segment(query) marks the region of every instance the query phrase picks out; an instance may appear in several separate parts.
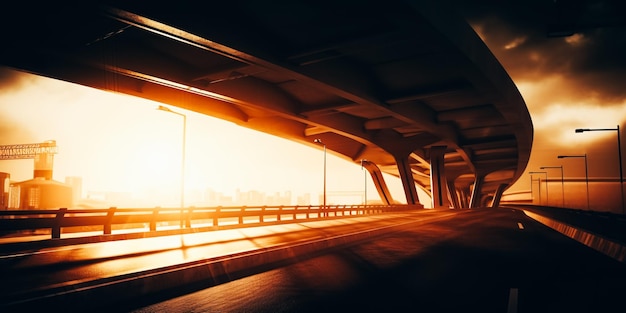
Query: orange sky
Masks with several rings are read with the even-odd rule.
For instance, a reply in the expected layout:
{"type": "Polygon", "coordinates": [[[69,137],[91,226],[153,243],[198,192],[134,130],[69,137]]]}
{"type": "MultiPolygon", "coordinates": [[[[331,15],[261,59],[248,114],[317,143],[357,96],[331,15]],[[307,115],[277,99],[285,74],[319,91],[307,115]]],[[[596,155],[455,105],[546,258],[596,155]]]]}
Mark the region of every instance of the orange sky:
{"type": "MultiPolygon", "coordinates": [[[[179,195],[182,148],[183,117],[156,109],[160,103],[99,90],[4,69],[5,83],[0,96],[1,144],[35,143],[56,139],[59,151],[54,160],[54,179],[63,182],[67,176],[79,176],[83,178],[83,193],[112,191],[133,193],[135,197],[150,198],[155,194],[166,195],[168,199],[175,199],[179,195]],[[16,79],[9,82],[6,77],[16,79]]],[[[323,151],[238,126],[232,123],[174,107],[169,108],[187,116],[185,179],[186,192],[202,191],[208,188],[232,196],[237,188],[243,191],[255,190],[271,194],[290,190],[296,196],[310,192],[312,204],[318,204],[318,195],[323,191],[323,151]]],[[[329,151],[327,163],[327,190],[329,203],[360,203],[366,178],[369,186],[368,199],[379,199],[369,176],[359,166],[334,156],[329,151]],[[331,194],[340,192],[350,192],[354,195],[348,200],[331,194]]],[[[9,172],[13,181],[32,179],[33,160],[0,160],[0,172],[9,172]]],[[[398,180],[388,176],[390,186],[396,199],[404,201],[398,180]]]]}
{"type": "MultiPolygon", "coordinates": [[[[583,160],[558,160],[557,155],[588,155],[589,177],[619,177],[619,167],[616,132],[597,132],[575,133],[575,128],[616,128],[618,124],[623,131],[626,119],[626,90],[623,83],[626,79],[626,60],[622,57],[626,52],[626,33],[623,27],[598,27],[584,28],[586,21],[578,20],[582,28],[572,36],[562,37],[547,37],[546,32],[548,23],[557,21],[542,1],[513,1],[496,5],[488,1],[478,1],[471,4],[463,2],[461,11],[513,79],[525,100],[533,121],[534,129],[534,143],[530,161],[526,171],[539,171],[542,166],[564,166],[565,176],[585,177],[583,160]]],[[[511,190],[529,188],[530,175],[524,175],[511,190]]],[[[586,19],[598,15],[608,22],[610,12],[596,12],[586,7],[586,19]]],[[[551,171],[549,176],[560,177],[559,171],[551,171]]]]}

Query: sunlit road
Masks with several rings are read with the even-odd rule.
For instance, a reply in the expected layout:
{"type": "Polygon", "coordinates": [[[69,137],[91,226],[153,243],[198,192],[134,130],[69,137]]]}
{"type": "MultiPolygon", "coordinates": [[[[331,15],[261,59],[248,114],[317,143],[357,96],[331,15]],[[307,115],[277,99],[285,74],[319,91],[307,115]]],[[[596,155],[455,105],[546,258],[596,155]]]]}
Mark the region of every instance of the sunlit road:
{"type": "Polygon", "coordinates": [[[444,219],[421,225],[327,254],[199,291],[135,309],[135,312],[501,312],[625,312],[626,266],[532,220],[519,211],[499,209],[469,211],[444,219]]]}
{"type": "Polygon", "coordinates": [[[9,305],[10,309],[37,306],[42,300],[44,305],[72,302],[74,308],[94,306],[94,302],[88,299],[114,295],[116,299],[124,300],[123,295],[132,298],[136,295],[150,294],[167,289],[163,282],[175,288],[195,281],[187,276],[197,276],[197,280],[217,284],[255,271],[259,271],[270,263],[282,262],[291,258],[304,258],[316,252],[373,236],[399,227],[448,217],[456,213],[421,210],[421,211],[325,220],[309,222],[246,228],[179,235],[44,248],[33,248],[29,250],[11,251],[5,246],[0,246],[0,305],[9,305]]]}

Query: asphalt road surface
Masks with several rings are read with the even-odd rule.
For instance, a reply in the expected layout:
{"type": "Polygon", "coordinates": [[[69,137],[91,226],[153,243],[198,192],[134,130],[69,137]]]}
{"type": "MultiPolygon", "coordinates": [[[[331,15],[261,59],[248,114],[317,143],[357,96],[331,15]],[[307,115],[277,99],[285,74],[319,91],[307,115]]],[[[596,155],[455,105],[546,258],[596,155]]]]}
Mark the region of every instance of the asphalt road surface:
{"type": "Polygon", "coordinates": [[[485,209],[468,211],[443,219],[385,235],[363,243],[339,249],[323,255],[301,260],[295,263],[183,295],[161,295],[143,299],[121,310],[136,312],[496,312],[500,313],[575,312],[626,312],[626,266],[529,218],[522,211],[506,209],[485,209]]]}
{"type": "Polygon", "coordinates": [[[172,290],[177,292],[181,290],[219,284],[305,258],[339,247],[395,230],[403,225],[414,225],[450,216],[459,213],[428,210],[417,210],[385,214],[334,218],[304,222],[159,236],[150,236],[146,238],[92,242],[94,238],[86,237],[81,240],[32,242],[0,245],[0,311],[20,311],[51,307],[62,307],[66,311],[81,312],[98,310],[107,312],[122,303],[172,290]]]}

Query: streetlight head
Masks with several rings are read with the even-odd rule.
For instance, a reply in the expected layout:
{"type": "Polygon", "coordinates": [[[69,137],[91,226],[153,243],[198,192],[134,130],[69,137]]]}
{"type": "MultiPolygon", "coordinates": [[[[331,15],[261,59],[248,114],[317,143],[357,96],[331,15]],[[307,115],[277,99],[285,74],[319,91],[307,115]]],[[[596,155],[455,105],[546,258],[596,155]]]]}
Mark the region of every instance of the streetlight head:
{"type": "Polygon", "coordinates": [[[562,159],[562,158],[566,158],[568,156],[560,155],[558,156],[557,157],[557,158],[562,159]]]}
{"type": "Polygon", "coordinates": [[[159,105],[157,109],[158,110],[166,111],[170,112],[172,111],[168,108],[164,106],[160,105],[159,105]]]}
{"type": "Polygon", "coordinates": [[[575,133],[582,133],[586,131],[588,131],[591,129],[575,129],[575,133]]]}
{"type": "Polygon", "coordinates": [[[321,139],[314,139],[314,143],[322,143],[321,139]]]}

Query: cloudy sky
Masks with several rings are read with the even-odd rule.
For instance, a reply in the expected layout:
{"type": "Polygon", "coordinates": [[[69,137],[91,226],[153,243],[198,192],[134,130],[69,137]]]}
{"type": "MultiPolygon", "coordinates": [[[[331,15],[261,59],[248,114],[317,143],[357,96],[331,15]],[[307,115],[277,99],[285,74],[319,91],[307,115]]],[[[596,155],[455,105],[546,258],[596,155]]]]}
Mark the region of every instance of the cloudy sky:
{"type": "MultiPolygon", "coordinates": [[[[477,1],[454,0],[459,12],[465,17],[501,63],[515,82],[525,100],[532,117],[535,133],[532,155],[527,171],[536,171],[542,166],[557,166],[563,164],[566,175],[582,176],[585,170],[572,161],[556,159],[558,154],[588,154],[590,176],[615,177],[619,176],[617,152],[616,132],[600,132],[574,133],[575,128],[623,128],[626,117],[626,26],[623,16],[626,11],[626,4],[622,1],[567,1],[545,0],[477,1]],[[549,36],[550,33],[568,34],[570,36],[549,36]]],[[[525,176],[515,186],[528,189],[530,177],[525,176]]]]}

